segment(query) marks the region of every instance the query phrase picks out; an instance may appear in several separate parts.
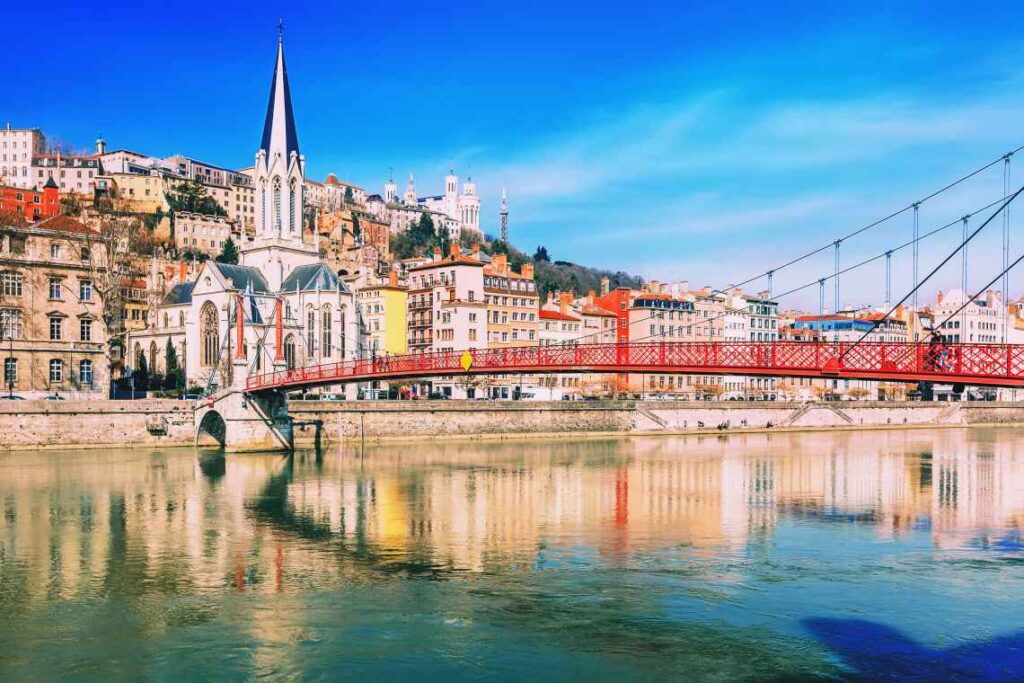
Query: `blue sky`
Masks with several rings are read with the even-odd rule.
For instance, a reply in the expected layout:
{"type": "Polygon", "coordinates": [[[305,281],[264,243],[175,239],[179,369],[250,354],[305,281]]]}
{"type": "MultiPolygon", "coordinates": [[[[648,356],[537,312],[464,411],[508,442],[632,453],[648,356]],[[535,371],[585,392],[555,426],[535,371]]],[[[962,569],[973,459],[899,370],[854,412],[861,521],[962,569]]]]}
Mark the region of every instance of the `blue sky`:
{"type": "MultiPolygon", "coordinates": [[[[7,70],[0,117],[85,147],[101,132],[111,145],[161,155],[180,152],[229,166],[248,166],[257,144],[273,59],[276,20],[284,18],[287,57],[300,139],[311,178],[322,179],[329,171],[376,192],[393,166],[401,185],[411,171],[421,194],[440,192],[447,167],[474,177],[482,194],[484,227],[495,232],[501,186],[509,188],[513,242],[529,251],[544,243],[555,258],[716,286],[740,280],[901,206],[1024,142],[1024,98],[1019,65],[1024,54],[1016,10],[1009,3],[984,6],[935,2],[851,3],[541,3],[531,1],[500,4],[316,3],[94,3],[56,7],[44,23],[25,2],[6,9],[8,55],[32,55],[30,67],[7,70]]],[[[993,171],[922,208],[922,228],[944,223],[991,201],[1002,191],[1001,171],[993,171]]],[[[904,217],[844,246],[844,263],[875,252],[911,231],[904,217]]],[[[882,300],[881,269],[844,277],[850,304],[882,300]]],[[[776,291],[812,279],[831,267],[831,254],[776,276],[776,291]]],[[[972,251],[971,284],[983,285],[984,262],[998,261],[998,234],[972,251]]],[[[922,271],[950,246],[955,230],[922,249],[922,271]]],[[[894,256],[894,290],[907,283],[908,261],[894,256]]],[[[959,267],[952,263],[935,283],[944,288],[959,283],[959,267]]],[[[794,298],[793,305],[818,305],[815,291],[794,298]]]]}

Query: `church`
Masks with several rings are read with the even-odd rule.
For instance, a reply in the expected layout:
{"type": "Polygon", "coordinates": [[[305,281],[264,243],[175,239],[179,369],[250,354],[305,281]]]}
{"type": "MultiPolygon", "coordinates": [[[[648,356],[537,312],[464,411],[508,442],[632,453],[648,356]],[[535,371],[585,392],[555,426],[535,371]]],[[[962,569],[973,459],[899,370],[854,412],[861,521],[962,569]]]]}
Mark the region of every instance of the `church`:
{"type": "Polygon", "coordinates": [[[353,293],[320,258],[314,235],[307,243],[303,233],[303,183],[305,176],[305,157],[300,152],[283,52],[283,40],[279,32],[276,59],[263,131],[253,170],[253,182],[256,192],[255,239],[241,245],[238,265],[206,261],[192,281],[178,281],[151,312],[146,329],[130,332],[127,342],[133,367],[140,367],[139,358],[144,358],[150,373],[166,373],[167,342],[172,345],[185,372],[188,385],[199,385],[211,390],[231,383],[234,361],[244,356],[248,375],[353,359],[360,355],[361,331],[353,293]],[[244,316],[244,348],[237,349],[236,326],[238,314],[244,316]]]}

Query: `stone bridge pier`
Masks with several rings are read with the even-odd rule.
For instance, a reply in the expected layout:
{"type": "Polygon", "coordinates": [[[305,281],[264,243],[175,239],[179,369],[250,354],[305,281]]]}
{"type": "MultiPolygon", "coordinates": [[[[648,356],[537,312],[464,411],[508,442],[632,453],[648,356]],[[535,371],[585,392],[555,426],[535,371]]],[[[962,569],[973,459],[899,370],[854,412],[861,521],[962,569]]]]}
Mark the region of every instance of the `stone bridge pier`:
{"type": "Polygon", "coordinates": [[[288,413],[287,393],[274,390],[249,395],[244,391],[246,374],[245,359],[237,359],[234,368],[234,384],[203,399],[195,408],[196,446],[219,446],[230,452],[293,451],[293,435],[292,420],[288,413]]]}

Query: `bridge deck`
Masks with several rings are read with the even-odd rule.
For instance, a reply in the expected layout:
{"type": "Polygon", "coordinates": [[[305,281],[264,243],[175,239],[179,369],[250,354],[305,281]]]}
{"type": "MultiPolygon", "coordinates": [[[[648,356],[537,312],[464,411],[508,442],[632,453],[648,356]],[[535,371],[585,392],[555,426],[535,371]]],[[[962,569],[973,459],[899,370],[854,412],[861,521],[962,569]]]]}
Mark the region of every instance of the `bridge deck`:
{"type": "Polygon", "coordinates": [[[925,381],[1011,387],[1024,387],[1024,345],[920,343],[759,342],[725,341],[717,342],[653,342],[470,350],[471,363],[465,363],[464,351],[441,352],[361,359],[254,375],[247,380],[247,391],[254,392],[276,389],[297,389],[337,383],[480,374],[625,373],[771,376],[855,379],[908,382],[925,381]]]}

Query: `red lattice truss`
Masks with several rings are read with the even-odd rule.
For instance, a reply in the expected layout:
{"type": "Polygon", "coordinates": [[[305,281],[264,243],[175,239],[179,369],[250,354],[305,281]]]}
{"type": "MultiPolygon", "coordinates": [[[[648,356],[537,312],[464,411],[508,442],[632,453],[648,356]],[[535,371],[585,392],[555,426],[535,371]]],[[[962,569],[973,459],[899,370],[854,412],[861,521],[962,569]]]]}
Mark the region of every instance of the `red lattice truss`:
{"type": "Polygon", "coordinates": [[[472,362],[467,370],[462,366],[463,351],[441,352],[361,359],[272,372],[248,378],[247,390],[296,389],[337,383],[480,374],[596,373],[621,373],[731,375],[860,379],[905,382],[927,381],[995,386],[1024,386],[1024,345],[880,343],[776,342],[668,342],[532,347],[471,350],[472,362]]]}

